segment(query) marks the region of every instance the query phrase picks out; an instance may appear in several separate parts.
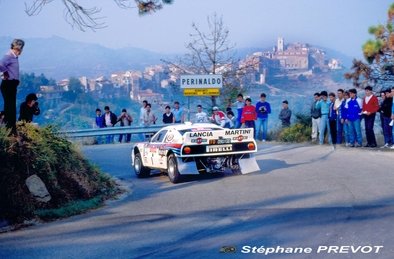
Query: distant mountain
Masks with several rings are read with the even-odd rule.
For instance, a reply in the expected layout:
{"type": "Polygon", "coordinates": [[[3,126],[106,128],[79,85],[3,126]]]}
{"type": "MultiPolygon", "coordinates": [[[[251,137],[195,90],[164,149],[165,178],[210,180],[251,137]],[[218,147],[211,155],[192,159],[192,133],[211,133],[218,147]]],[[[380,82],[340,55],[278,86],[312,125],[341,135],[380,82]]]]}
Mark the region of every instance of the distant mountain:
{"type": "MultiPolygon", "coordinates": [[[[21,70],[29,73],[33,72],[37,74],[44,73],[46,77],[57,79],[63,79],[72,76],[76,77],[85,76],[92,78],[103,75],[108,75],[112,72],[128,70],[142,70],[147,66],[163,63],[159,59],[175,60],[176,54],[163,54],[139,48],[133,48],[111,49],[98,44],[86,43],[68,40],[57,36],[48,38],[31,38],[25,39],[26,43],[25,49],[21,58],[21,70]]],[[[340,59],[343,65],[348,68],[351,66],[352,58],[340,52],[324,47],[318,47],[326,51],[327,57],[340,59]]],[[[237,59],[242,59],[254,52],[272,50],[272,46],[264,48],[259,47],[241,48],[235,49],[234,54],[237,59]]],[[[0,37],[0,54],[6,50],[12,40],[10,37],[0,37]]],[[[178,56],[183,55],[180,52],[178,56]]]]}
{"type": "MultiPolygon", "coordinates": [[[[138,48],[132,48],[112,49],[96,44],[77,42],[54,36],[50,38],[33,38],[25,39],[26,43],[21,62],[21,70],[25,72],[33,72],[37,74],[43,73],[48,77],[59,79],[67,78],[71,76],[79,77],[82,76],[94,77],[102,75],[107,75],[112,72],[131,69],[142,70],[147,66],[161,63],[160,58],[168,59],[170,55],[166,55],[138,48]]],[[[0,47],[9,46],[12,39],[7,37],[0,37],[0,47]]]]}

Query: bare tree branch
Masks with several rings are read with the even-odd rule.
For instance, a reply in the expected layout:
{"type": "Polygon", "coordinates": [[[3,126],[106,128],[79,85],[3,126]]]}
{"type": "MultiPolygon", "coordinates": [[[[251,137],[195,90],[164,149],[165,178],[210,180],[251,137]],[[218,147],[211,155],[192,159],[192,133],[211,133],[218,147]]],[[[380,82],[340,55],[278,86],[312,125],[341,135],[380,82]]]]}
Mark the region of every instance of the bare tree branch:
{"type": "Polygon", "coordinates": [[[52,0],[34,0],[32,4],[31,5],[27,5],[26,1],[24,4],[25,6],[25,12],[30,16],[38,15],[41,11],[44,6],[54,1],[52,0]]]}
{"type": "Polygon", "coordinates": [[[134,6],[133,3],[135,1],[129,0],[114,0],[115,3],[121,8],[125,9],[132,8],[136,8],[135,4],[134,6]]]}
{"type": "Polygon", "coordinates": [[[168,66],[172,66],[180,70],[184,73],[187,74],[192,74],[193,72],[189,70],[186,70],[186,68],[175,63],[167,60],[161,59],[160,60],[160,61],[168,65],[168,66]]]}
{"type": "Polygon", "coordinates": [[[86,28],[93,30],[100,29],[106,27],[104,23],[99,21],[104,17],[94,17],[102,10],[96,7],[90,8],[85,8],[81,6],[75,2],[71,0],[62,0],[65,6],[64,16],[66,20],[72,27],[76,27],[80,30],[84,32],[86,28]]]}
{"type": "MultiPolygon", "coordinates": [[[[235,44],[231,44],[229,40],[229,30],[224,25],[222,18],[215,14],[207,18],[208,30],[204,33],[194,22],[192,25],[193,33],[190,34],[191,40],[185,45],[189,52],[183,57],[174,62],[162,60],[165,64],[170,64],[178,68],[178,70],[188,74],[222,74],[223,78],[223,86],[220,97],[223,100],[234,98],[242,91],[241,83],[247,74],[255,71],[256,67],[259,63],[259,60],[253,60],[250,62],[241,64],[235,57],[235,53],[231,50],[235,49],[235,44]]],[[[211,97],[211,102],[214,107],[216,104],[216,97],[211,97]]]]}

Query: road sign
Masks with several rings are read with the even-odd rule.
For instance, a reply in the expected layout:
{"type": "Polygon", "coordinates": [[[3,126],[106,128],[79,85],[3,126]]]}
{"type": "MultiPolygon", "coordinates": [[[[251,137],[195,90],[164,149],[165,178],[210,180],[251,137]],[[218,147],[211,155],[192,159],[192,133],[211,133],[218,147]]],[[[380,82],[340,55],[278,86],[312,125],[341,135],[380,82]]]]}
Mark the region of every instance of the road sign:
{"type": "Polygon", "coordinates": [[[210,74],[208,75],[181,75],[180,82],[180,87],[183,89],[192,88],[196,89],[197,88],[205,89],[206,88],[212,89],[213,88],[222,88],[222,75],[216,74],[210,74]]]}
{"type": "Polygon", "coordinates": [[[218,88],[185,88],[184,91],[184,96],[219,96],[220,94],[220,89],[218,88]]]}

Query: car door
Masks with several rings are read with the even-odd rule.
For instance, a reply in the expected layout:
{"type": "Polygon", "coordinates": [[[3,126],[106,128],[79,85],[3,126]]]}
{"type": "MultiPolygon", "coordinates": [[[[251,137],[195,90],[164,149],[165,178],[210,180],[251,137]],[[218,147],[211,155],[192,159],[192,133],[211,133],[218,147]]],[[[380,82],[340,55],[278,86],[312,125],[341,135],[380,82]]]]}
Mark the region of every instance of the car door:
{"type": "Polygon", "coordinates": [[[156,168],[165,169],[166,166],[163,162],[163,154],[165,154],[164,149],[164,144],[163,142],[167,133],[167,130],[161,130],[161,131],[154,135],[150,143],[150,152],[151,160],[150,162],[152,167],[156,168]]]}

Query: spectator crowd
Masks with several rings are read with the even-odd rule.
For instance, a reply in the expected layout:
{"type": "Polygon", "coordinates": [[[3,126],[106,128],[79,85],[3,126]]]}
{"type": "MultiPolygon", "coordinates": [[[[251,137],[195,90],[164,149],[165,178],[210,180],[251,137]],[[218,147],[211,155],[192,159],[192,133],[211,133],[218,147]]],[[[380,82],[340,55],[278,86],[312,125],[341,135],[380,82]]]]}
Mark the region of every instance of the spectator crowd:
{"type": "MultiPolygon", "coordinates": [[[[225,111],[220,110],[217,106],[212,107],[210,117],[204,110],[202,105],[197,105],[195,116],[190,120],[194,123],[213,123],[225,128],[238,128],[245,127],[254,129],[256,139],[266,142],[268,130],[268,117],[271,112],[271,108],[270,103],[266,101],[266,94],[262,93],[258,102],[253,106],[251,98],[244,99],[243,94],[238,94],[236,102],[229,104],[225,111]],[[235,108],[235,113],[232,109],[235,108]]],[[[158,122],[159,118],[152,110],[151,104],[144,100],[141,105],[139,116],[139,126],[148,127],[157,123],[169,124],[176,123],[184,123],[186,119],[186,114],[185,110],[178,101],[173,102],[173,108],[168,105],[165,106],[161,121],[158,122]]],[[[122,113],[119,117],[112,112],[108,106],[104,107],[104,115],[99,107],[96,110],[96,120],[95,125],[100,128],[113,127],[120,121],[120,126],[130,126],[133,121],[132,116],[123,108],[122,113]]],[[[288,101],[284,100],[282,104],[282,109],[279,118],[282,122],[283,127],[290,127],[291,111],[288,107],[288,101]]],[[[125,139],[121,134],[118,139],[120,143],[124,138],[126,142],[130,142],[131,135],[127,133],[125,139]]],[[[115,139],[113,135],[106,136],[106,143],[113,143],[115,139]]],[[[99,137],[97,142],[102,143],[99,137]]]]}
{"type": "Polygon", "coordinates": [[[380,147],[394,149],[393,141],[394,137],[394,130],[393,126],[394,120],[394,107],[393,102],[394,92],[394,88],[381,90],[379,98],[375,96],[371,86],[365,87],[365,96],[360,98],[356,89],[352,89],[345,91],[339,88],[336,93],[332,92],[328,93],[325,91],[314,93],[314,99],[311,105],[312,129],[312,141],[317,142],[321,145],[325,143],[325,138],[331,144],[343,144],[348,147],[363,147],[363,135],[361,125],[364,120],[365,136],[366,141],[364,147],[374,148],[378,147],[374,130],[376,117],[379,117],[384,139],[384,144],[380,147]]]}
{"type": "MultiPolygon", "coordinates": [[[[325,143],[332,144],[343,144],[348,147],[363,147],[362,120],[364,123],[366,142],[363,146],[373,148],[378,147],[374,130],[375,120],[378,114],[384,138],[384,144],[380,147],[394,149],[394,131],[393,127],[394,117],[394,107],[393,102],[394,88],[382,90],[379,97],[374,96],[372,86],[366,86],[365,91],[365,96],[360,98],[356,89],[344,90],[339,88],[336,93],[324,91],[315,93],[310,110],[312,129],[311,140],[321,145],[325,143]]],[[[271,106],[265,93],[261,93],[259,101],[254,105],[251,98],[246,98],[240,93],[234,103],[229,103],[225,112],[216,106],[212,107],[210,117],[201,104],[197,105],[195,115],[190,120],[195,123],[213,123],[225,128],[238,128],[245,127],[254,129],[256,140],[266,142],[268,133],[268,119],[271,112],[271,106]]],[[[173,102],[173,107],[165,106],[161,119],[152,111],[151,104],[144,100],[141,106],[139,114],[139,126],[147,127],[159,123],[168,124],[185,122],[186,114],[185,110],[178,101],[173,102]]],[[[120,116],[116,116],[107,105],[102,115],[100,109],[96,109],[96,125],[101,128],[112,127],[120,121],[120,126],[130,126],[133,121],[132,117],[124,108],[120,116]]],[[[281,122],[282,128],[290,127],[292,112],[289,108],[288,100],[284,100],[278,118],[281,122]]],[[[130,142],[131,134],[119,135],[119,142],[130,142]]],[[[106,138],[106,143],[114,143],[113,135],[106,138]]]]}

